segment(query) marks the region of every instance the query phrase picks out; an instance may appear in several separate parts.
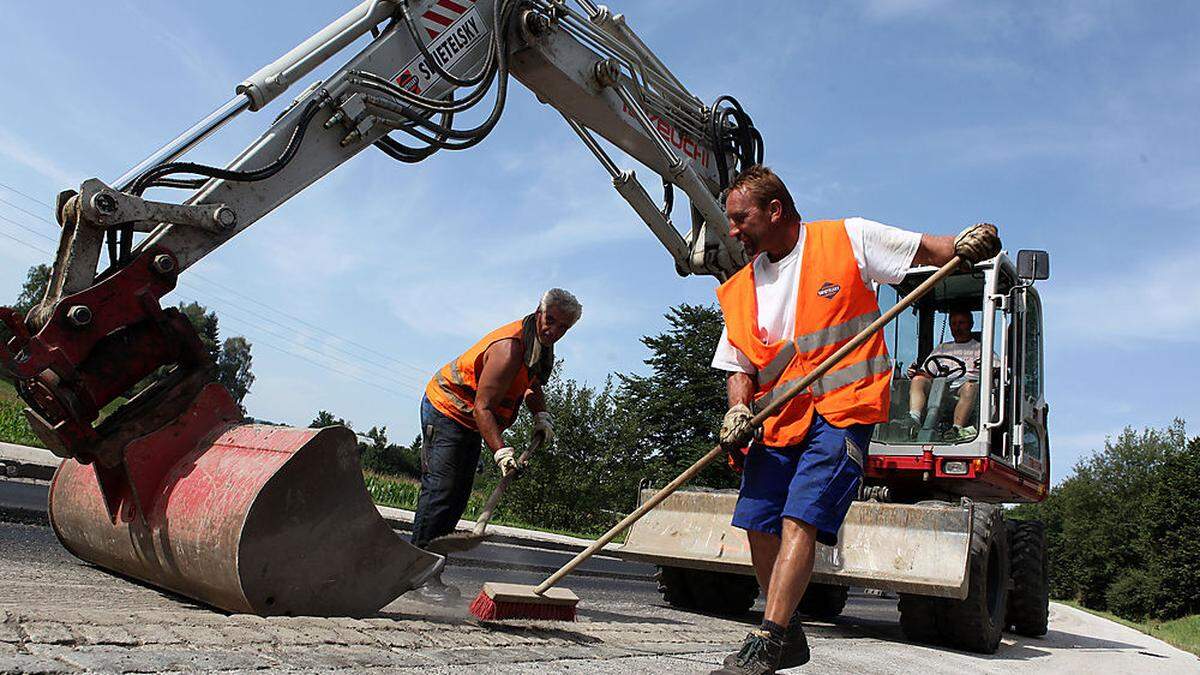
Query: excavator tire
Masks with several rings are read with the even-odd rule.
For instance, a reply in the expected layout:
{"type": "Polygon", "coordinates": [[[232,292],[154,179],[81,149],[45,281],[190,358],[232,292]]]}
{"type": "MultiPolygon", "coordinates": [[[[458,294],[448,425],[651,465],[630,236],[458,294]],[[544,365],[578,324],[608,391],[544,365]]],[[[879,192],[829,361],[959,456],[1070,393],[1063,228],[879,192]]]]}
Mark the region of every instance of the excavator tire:
{"type": "Polygon", "coordinates": [[[660,566],[656,575],[659,590],[666,602],[676,608],[728,616],[739,616],[746,613],[753,605],[759,594],[757,580],[751,576],[669,566],[660,566]]]}
{"type": "Polygon", "coordinates": [[[1039,521],[1022,521],[1006,520],[1010,541],[1011,573],[1013,587],[1009,593],[1006,617],[1006,623],[1017,634],[1030,637],[1040,637],[1048,632],[1048,568],[1044,524],[1039,521]]]}
{"type": "Polygon", "coordinates": [[[933,597],[900,593],[898,607],[900,614],[900,623],[903,634],[911,641],[925,643],[936,643],[940,641],[940,635],[936,618],[944,599],[933,597]]]}
{"type": "Polygon", "coordinates": [[[805,592],[798,607],[800,612],[814,618],[829,620],[841,614],[847,602],[849,587],[817,583],[810,583],[805,592]]]}
{"type": "Polygon", "coordinates": [[[1010,565],[1008,531],[999,505],[975,503],[974,507],[973,528],[970,546],[968,592],[966,599],[944,601],[936,615],[941,639],[951,646],[973,652],[991,654],[997,650],[1006,621],[1010,565]]]}
{"type": "Polygon", "coordinates": [[[697,604],[693,596],[686,577],[689,570],[684,568],[668,566],[659,566],[655,575],[658,590],[665,601],[673,607],[686,610],[692,610],[697,609],[697,604]]]}

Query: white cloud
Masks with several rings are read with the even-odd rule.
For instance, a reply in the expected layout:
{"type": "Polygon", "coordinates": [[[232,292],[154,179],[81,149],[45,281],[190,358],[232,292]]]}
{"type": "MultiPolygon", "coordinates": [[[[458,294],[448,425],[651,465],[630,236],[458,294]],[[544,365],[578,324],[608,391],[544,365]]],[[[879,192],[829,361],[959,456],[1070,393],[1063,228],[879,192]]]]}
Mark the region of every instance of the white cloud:
{"type": "Polygon", "coordinates": [[[1200,259],[1200,242],[1178,245],[1154,258],[1125,266],[1096,278],[1080,279],[1055,288],[1046,313],[1049,330],[1060,344],[1080,345],[1101,343],[1106,346],[1145,349],[1157,343],[1196,343],[1200,330],[1200,285],[1196,285],[1195,260],[1200,259]]]}
{"type": "Polygon", "coordinates": [[[45,178],[54,185],[79,185],[85,177],[84,172],[69,167],[62,164],[54,158],[36,149],[23,139],[17,137],[0,127],[0,154],[45,178]]]}

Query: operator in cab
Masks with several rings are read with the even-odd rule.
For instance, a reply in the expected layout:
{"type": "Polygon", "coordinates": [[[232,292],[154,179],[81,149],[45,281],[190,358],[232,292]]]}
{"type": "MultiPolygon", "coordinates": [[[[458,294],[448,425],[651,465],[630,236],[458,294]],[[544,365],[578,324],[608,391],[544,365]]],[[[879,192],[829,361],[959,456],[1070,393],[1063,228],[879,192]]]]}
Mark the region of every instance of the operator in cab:
{"type": "MultiPolygon", "coordinates": [[[[573,294],[558,287],[545,292],[536,311],[488,333],[467,351],[440,369],[428,383],[420,409],[422,428],[422,468],[420,489],[413,527],[412,544],[424,548],[430,541],[453,532],[467,505],[481,451],[481,442],[486,443],[501,474],[507,476],[519,470],[516,450],[507,445],[501,433],[515,422],[522,400],[534,417],[533,433],[544,445],[553,441],[554,433],[550,414],[546,411],[543,390],[555,364],[554,345],[581,318],[582,306],[573,294]]],[[[457,588],[445,584],[438,575],[414,591],[418,599],[446,605],[462,596],[457,588]]]]}
{"type": "Polygon", "coordinates": [[[986,223],[967,228],[955,237],[913,233],[861,218],[803,222],[782,179],[760,164],[744,170],[730,185],[725,206],[731,234],[754,259],[716,290],[726,325],[713,358],[713,367],[727,372],[728,409],[720,431],[721,444],[743,465],[741,488],[731,524],[747,531],[755,574],[767,597],[763,621],[715,673],[761,675],[808,662],[809,647],[796,609],[807,587],[814,566],[816,542],[835,545],[844,518],[861,484],[873,425],[887,421],[892,365],[880,330],[765,422],[757,436],[751,426],[752,408],[761,409],[791,381],[802,377],[880,316],[874,284],[899,282],[911,265],[943,265],[958,254],[971,264],[997,255],[1001,247],[995,226],[986,223]]]}
{"type": "Polygon", "coordinates": [[[969,423],[971,413],[978,397],[982,346],[974,333],[974,320],[970,311],[954,311],[949,314],[948,321],[953,340],[945,342],[935,348],[919,367],[915,362],[906,371],[910,379],[909,392],[909,414],[908,427],[913,437],[924,422],[925,409],[934,376],[946,376],[951,392],[958,395],[953,412],[951,428],[947,430],[943,440],[956,441],[969,440],[977,435],[977,429],[969,423]]]}

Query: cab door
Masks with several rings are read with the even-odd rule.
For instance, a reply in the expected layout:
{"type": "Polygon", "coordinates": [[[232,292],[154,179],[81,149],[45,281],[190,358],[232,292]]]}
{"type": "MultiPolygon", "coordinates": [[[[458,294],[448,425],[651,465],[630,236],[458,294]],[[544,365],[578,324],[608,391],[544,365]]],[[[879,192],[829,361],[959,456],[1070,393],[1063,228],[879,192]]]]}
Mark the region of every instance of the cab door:
{"type": "Polygon", "coordinates": [[[1017,303],[1018,337],[1016,347],[1014,402],[1014,424],[1012,438],[1019,471],[1033,478],[1043,482],[1049,469],[1047,424],[1048,408],[1044,395],[1043,325],[1041,300],[1032,286],[1027,286],[1018,290],[1017,303]]]}

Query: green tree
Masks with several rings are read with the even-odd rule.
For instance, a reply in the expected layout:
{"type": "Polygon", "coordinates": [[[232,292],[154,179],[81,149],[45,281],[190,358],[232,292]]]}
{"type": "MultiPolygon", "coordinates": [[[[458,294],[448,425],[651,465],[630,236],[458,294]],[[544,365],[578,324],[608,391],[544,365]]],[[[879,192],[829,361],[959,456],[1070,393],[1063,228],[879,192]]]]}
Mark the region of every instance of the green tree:
{"type": "MultiPolygon", "coordinates": [[[[619,406],[636,417],[640,431],[638,445],[642,456],[653,459],[653,479],[661,483],[672,479],[713,447],[727,404],[725,377],[711,367],[712,355],[723,328],[723,318],[717,306],[683,304],[670,308],[665,315],[670,328],[658,335],[642,337],[641,342],[653,352],[644,362],[652,369],[649,375],[620,375],[619,406]]],[[[720,462],[715,462],[697,477],[693,484],[711,487],[735,487],[738,478],[720,462]]]]}
{"type": "Polygon", "coordinates": [[[1182,419],[1163,429],[1125,430],[1114,439],[1106,440],[1104,449],[1078,462],[1069,478],[1053,488],[1045,503],[1014,508],[1013,517],[1041,519],[1046,525],[1052,597],[1076,599],[1091,608],[1106,609],[1132,620],[1151,616],[1167,620],[1183,613],[1200,611],[1200,528],[1193,509],[1200,492],[1200,440],[1188,441],[1182,419]]]}
{"type": "Polygon", "coordinates": [[[1163,620],[1193,614],[1200,614],[1200,518],[1195,511],[1200,503],[1200,437],[1196,437],[1177,452],[1171,452],[1162,465],[1159,478],[1153,488],[1146,517],[1150,524],[1148,537],[1153,553],[1149,567],[1151,576],[1158,581],[1151,614],[1163,620]]]}
{"type": "Polygon", "coordinates": [[[309,428],[322,428],[330,426],[339,425],[345,426],[352,429],[352,424],[341,418],[336,417],[328,411],[324,410],[319,410],[316,416],[309,425],[309,428]]]}
{"type": "MultiPolygon", "coordinates": [[[[50,265],[40,264],[31,267],[27,270],[26,279],[16,300],[11,307],[22,316],[26,315],[43,298],[51,272],[50,265]]],[[[0,321],[0,344],[6,344],[14,336],[7,326],[0,321]]],[[[0,377],[8,379],[7,372],[0,368],[0,377]]]]}
{"type": "Polygon", "coordinates": [[[251,344],[244,337],[238,336],[225,339],[216,361],[216,373],[218,382],[225,386],[238,404],[244,408],[242,403],[255,379],[251,370],[252,364],[251,344]]]}
{"type": "MultiPolygon", "coordinates": [[[[499,511],[507,517],[544,527],[599,534],[609,528],[636,505],[638,483],[646,473],[646,463],[637,441],[637,428],[628,412],[619,406],[612,381],[597,389],[570,379],[563,379],[558,368],[544,388],[547,408],[555,419],[556,439],[552,447],[540,449],[530,460],[530,468],[508,489],[499,511]]],[[[506,434],[507,441],[520,452],[527,448],[532,430],[532,418],[525,410],[506,434]]],[[[482,480],[477,481],[477,488],[490,491],[497,481],[497,473],[490,467],[482,480]]]]}
{"type": "Polygon", "coordinates": [[[213,362],[217,362],[219,358],[221,349],[219,338],[219,320],[216,314],[197,302],[193,301],[189,303],[180,302],[178,308],[189,320],[198,334],[202,343],[213,362]]]}
{"type": "Polygon", "coordinates": [[[51,266],[44,264],[40,264],[30,267],[27,271],[26,279],[22,286],[22,290],[13,306],[19,312],[26,315],[35,305],[41,301],[46,291],[51,273],[51,266]]]}

